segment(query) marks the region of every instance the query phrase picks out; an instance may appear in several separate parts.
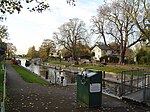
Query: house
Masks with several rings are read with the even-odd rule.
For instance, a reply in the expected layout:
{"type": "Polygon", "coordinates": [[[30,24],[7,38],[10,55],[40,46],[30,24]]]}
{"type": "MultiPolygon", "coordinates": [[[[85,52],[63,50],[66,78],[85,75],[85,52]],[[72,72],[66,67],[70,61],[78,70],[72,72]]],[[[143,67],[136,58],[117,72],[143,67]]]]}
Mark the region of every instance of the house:
{"type": "Polygon", "coordinates": [[[91,52],[93,52],[95,56],[94,57],[95,60],[100,60],[101,57],[108,56],[114,54],[114,50],[113,50],[108,46],[104,45],[106,44],[101,43],[97,43],[92,47],[91,52]]]}

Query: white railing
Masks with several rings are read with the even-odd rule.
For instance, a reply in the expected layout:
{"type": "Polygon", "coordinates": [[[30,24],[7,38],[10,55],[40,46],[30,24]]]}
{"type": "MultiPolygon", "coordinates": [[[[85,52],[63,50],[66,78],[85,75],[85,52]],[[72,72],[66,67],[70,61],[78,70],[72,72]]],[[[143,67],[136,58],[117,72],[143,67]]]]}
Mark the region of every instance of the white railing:
{"type": "Polygon", "coordinates": [[[1,105],[1,112],[5,112],[5,105],[6,91],[6,68],[3,64],[2,67],[3,71],[4,69],[4,74],[3,87],[3,95],[1,105]]]}

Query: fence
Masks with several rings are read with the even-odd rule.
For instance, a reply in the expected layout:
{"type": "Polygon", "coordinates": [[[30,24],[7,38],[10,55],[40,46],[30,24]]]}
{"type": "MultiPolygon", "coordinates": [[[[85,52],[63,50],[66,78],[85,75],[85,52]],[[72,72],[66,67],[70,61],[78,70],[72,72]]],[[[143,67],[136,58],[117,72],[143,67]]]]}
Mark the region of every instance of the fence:
{"type": "Polygon", "coordinates": [[[122,71],[121,84],[121,91],[122,93],[120,94],[124,95],[134,92],[135,92],[145,87],[145,77],[143,73],[143,71],[139,70],[129,70],[125,71],[122,71]]]}
{"type": "Polygon", "coordinates": [[[149,99],[150,101],[150,73],[146,73],[144,74],[145,76],[145,85],[144,92],[143,96],[144,100],[145,101],[149,99]]]}
{"type": "Polygon", "coordinates": [[[134,93],[142,91],[142,94],[141,94],[144,101],[146,101],[148,98],[150,101],[150,74],[149,70],[148,72],[143,69],[138,69],[134,70],[130,70],[122,71],[122,74],[118,74],[108,73],[103,72],[103,77],[102,75],[103,83],[103,91],[107,93],[112,94],[116,96],[123,97],[121,96],[131,95],[129,94],[134,93]]]}

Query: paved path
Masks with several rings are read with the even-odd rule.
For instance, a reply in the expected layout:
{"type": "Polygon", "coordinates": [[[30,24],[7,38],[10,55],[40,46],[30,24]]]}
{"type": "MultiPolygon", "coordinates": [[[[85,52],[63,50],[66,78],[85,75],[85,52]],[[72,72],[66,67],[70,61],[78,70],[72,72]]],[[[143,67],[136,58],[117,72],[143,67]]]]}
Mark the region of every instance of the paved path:
{"type": "Polygon", "coordinates": [[[18,74],[11,66],[7,61],[6,68],[7,66],[7,82],[9,90],[10,103],[8,112],[99,112],[113,112],[111,111],[117,112],[121,112],[119,111],[126,112],[128,111],[133,112],[144,112],[149,109],[141,106],[132,105],[114,98],[104,95],[103,96],[103,102],[102,107],[101,107],[97,109],[88,109],[77,106],[76,101],[76,86],[70,86],[64,87],[52,85],[48,86],[48,87],[33,83],[27,83],[24,81],[22,79],[18,74]]]}

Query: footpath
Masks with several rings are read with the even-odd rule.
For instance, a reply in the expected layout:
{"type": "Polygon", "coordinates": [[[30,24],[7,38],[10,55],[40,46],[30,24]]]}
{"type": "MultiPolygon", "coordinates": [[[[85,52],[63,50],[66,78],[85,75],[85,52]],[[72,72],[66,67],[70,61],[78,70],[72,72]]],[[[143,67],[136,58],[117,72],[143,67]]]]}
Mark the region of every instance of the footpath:
{"type": "Polygon", "coordinates": [[[81,107],[77,105],[76,98],[76,85],[72,85],[65,87],[64,87],[57,85],[42,86],[42,85],[34,83],[29,83],[25,82],[11,66],[7,61],[6,65],[7,73],[7,85],[9,89],[9,107],[8,112],[150,112],[150,108],[146,107],[136,104],[132,103],[128,103],[125,101],[119,100],[103,94],[102,97],[102,106],[98,108],[90,109],[81,107]]]}

